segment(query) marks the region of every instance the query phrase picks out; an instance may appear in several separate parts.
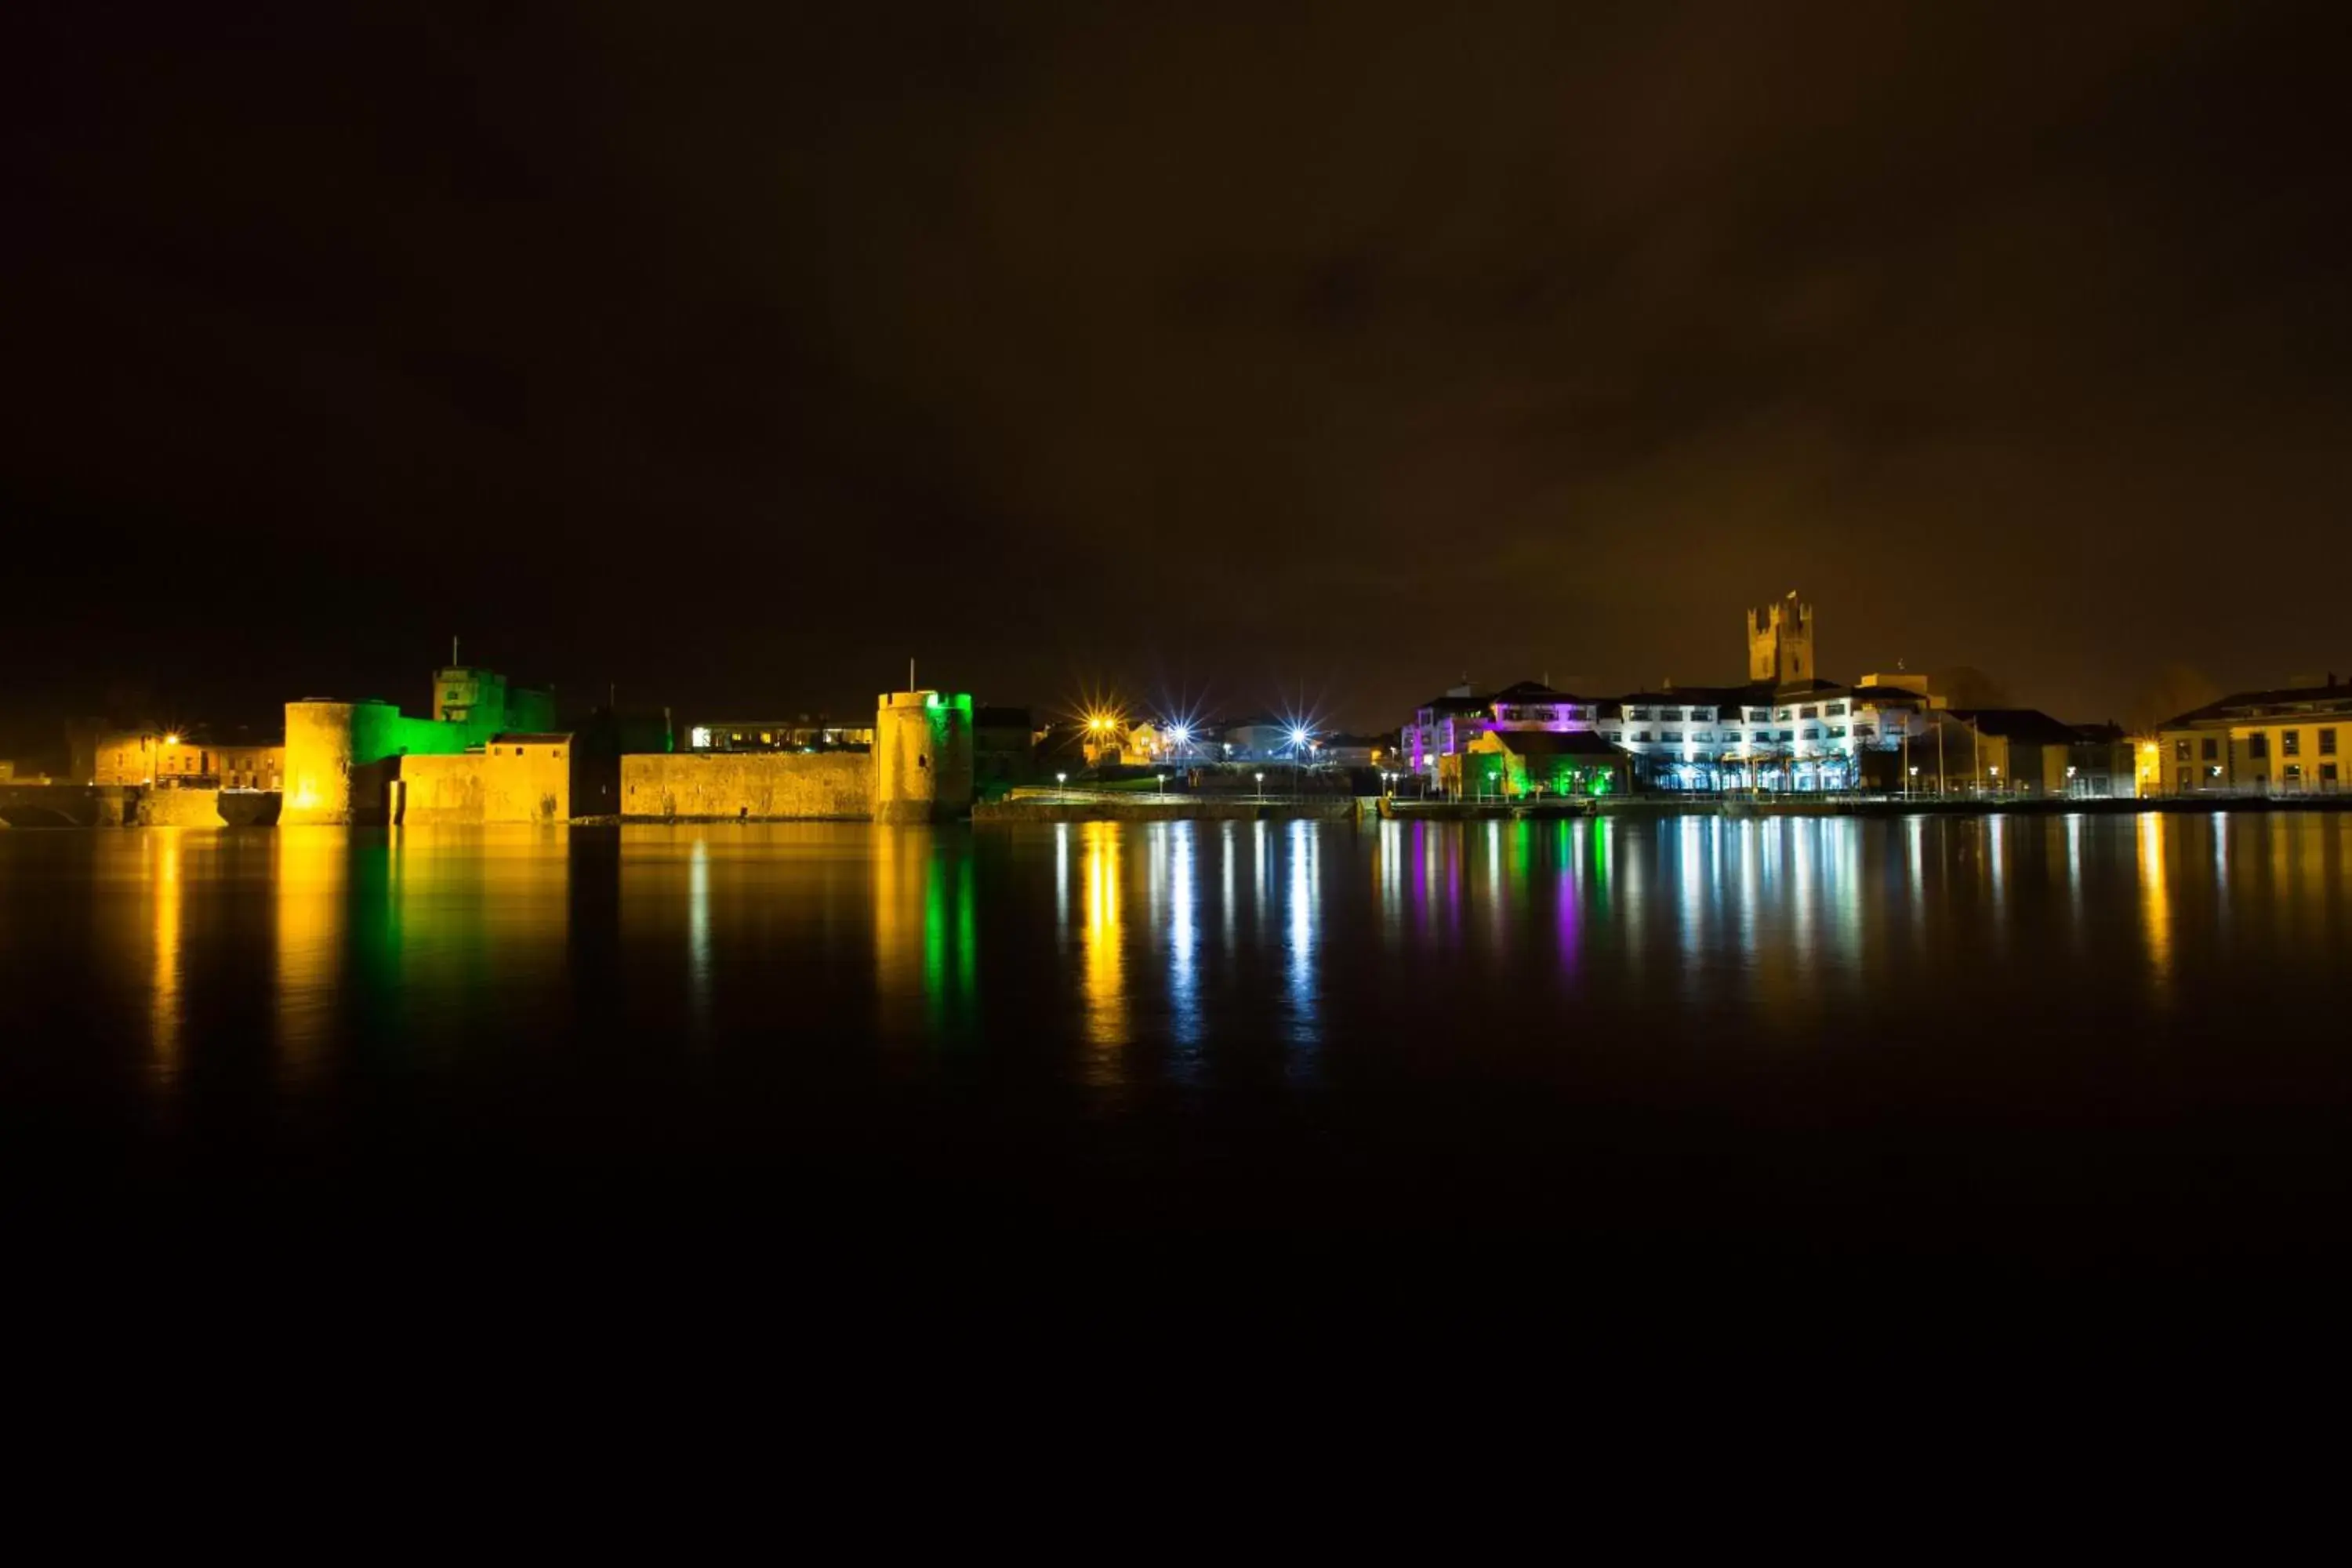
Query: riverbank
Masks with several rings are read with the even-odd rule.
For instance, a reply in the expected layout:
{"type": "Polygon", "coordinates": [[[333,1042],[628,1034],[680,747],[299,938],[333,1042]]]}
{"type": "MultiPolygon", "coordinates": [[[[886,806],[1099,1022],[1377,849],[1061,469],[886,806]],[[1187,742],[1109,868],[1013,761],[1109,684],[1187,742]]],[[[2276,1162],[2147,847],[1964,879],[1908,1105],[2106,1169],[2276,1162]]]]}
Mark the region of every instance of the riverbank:
{"type": "Polygon", "coordinates": [[[1066,796],[1020,796],[973,805],[971,820],[976,825],[1009,823],[1095,821],[1143,822],[1182,820],[1227,821],[1288,820],[1349,820],[1376,814],[1380,804],[1376,798],[1339,795],[1274,798],[1176,794],[1148,795],[1083,795],[1074,791],[1066,796]]]}
{"type": "Polygon", "coordinates": [[[1019,797],[975,805],[971,817],[975,825],[1025,822],[1329,820],[1475,821],[1607,817],[1621,820],[1690,816],[1737,818],[2127,815],[2146,812],[2205,815],[2218,812],[2330,812],[2352,809],[2352,795],[2150,797],[2147,798],[1924,798],[1797,795],[1759,799],[1709,795],[1612,796],[1604,799],[1460,802],[1339,796],[1266,799],[1215,797],[1178,794],[1147,796],[1082,795],[1075,791],[1066,797],[1019,797]]]}

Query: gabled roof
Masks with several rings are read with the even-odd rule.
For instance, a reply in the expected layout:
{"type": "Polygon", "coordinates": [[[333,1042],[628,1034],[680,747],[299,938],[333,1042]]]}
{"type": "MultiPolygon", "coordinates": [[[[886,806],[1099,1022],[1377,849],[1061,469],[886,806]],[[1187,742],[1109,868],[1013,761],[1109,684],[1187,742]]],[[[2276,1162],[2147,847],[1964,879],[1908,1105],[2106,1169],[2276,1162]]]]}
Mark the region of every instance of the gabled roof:
{"type": "Polygon", "coordinates": [[[1475,696],[1466,698],[1450,695],[1442,695],[1423,701],[1417,705],[1416,711],[1427,710],[1441,714],[1484,711],[1492,699],[1475,696]]]}
{"type": "Polygon", "coordinates": [[[1550,702],[1580,702],[1587,700],[1571,693],[1554,689],[1539,681],[1523,680],[1488,694],[1479,700],[1481,706],[1496,703],[1550,702]]]}
{"type": "Polygon", "coordinates": [[[2071,744],[2079,739],[2073,728],[2040,710],[2026,709],[1969,709],[1950,710],[1953,717],[1985,735],[2031,744],[2071,744]]]}
{"type": "Polygon", "coordinates": [[[2352,683],[2339,682],[2328,685],[2235,693],[2166,721],[2160,728],[2249,721],[2272,717],[2295,717],[2306,714],[2352,715],[2352,683]]]}

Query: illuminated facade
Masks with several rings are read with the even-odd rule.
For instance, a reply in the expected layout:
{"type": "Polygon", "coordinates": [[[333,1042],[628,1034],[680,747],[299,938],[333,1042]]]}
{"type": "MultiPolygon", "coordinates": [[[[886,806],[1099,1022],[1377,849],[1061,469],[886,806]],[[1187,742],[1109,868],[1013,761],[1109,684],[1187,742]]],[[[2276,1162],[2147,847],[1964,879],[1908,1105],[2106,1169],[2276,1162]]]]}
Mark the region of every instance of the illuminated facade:
{"type": "Polygon", "coordinates": [[[2341,683],[2330,675],[2323,684],[2235,694],[2158,725],[2155,744],[2156,793],[2169,795],[2205,794],[2304,795],[2341,792],[2346,782],[2347,745],[2352,745],[2352,683],[2341,683]]]}
{"type": "Polygon", "coordinates": [[[90,783],[106,785],[160,784],[177,787],[273,790],[280,787],[284,761],[284,746],[236,741],[218,742],[202,730],[183,733],[152,729],[99,734],[92,752],[90,783]]]}
{"type": "Polygon", "coordinates": [[[1400,737],[1404,766],[1452,789],[1461,769],[1446,760],[1465,754],[1481,735],[1592,733],[1633,759],[1633,779],[1652,788],[1812,790],[1899,786],[1903,764],[1895,759],[1906,738],[1926,733],[1927,715],[1944,705],[1918,677],[1871,675],[1853,687],[1822,679],[1815,671],[1814,611],[1792,592],[1783,602],[1746,615],[1749,682],[1731,687],[1675,688],[1601,699],[1559,691],[1541,682],[1524,682],[1482,696],[1465,683],[1423,705],[1400,737]]]}

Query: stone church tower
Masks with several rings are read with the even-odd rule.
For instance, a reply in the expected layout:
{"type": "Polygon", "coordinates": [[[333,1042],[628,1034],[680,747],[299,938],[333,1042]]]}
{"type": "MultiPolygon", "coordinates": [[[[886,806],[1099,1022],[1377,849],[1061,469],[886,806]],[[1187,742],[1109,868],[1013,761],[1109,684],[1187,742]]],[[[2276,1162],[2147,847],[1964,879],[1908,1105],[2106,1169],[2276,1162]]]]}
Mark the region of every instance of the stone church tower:
{"type": "Polygon", "coordinates": [[[1797,592],[1792,589],[1782,602],[1772,605],[1760,614],[1753,609],[1747,614],[1750,680],[1781,686],[1814,679],[1816,668],[1813,657],[1813,606],[1800,603],[1797,592]]]}

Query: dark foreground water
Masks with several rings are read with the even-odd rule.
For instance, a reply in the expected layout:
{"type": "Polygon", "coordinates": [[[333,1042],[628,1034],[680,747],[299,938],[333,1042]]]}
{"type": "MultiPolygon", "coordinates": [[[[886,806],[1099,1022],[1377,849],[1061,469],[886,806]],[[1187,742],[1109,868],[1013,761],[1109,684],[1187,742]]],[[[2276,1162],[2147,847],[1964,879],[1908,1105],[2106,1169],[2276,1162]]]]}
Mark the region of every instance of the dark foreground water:
{"type": "Polygon", "coordinates": [[[2333,1255],[2352,1184],[2352,816],[2197,816],[1508,825],[1090,825],[928,832],[819,826],[388,834],[343,830],[0,832],[0,1135],[16,1202],[54,1213],[238,1213],[308,1225],[753,1221],[786,1233],[908,1237],[1162,1230],[1288,1237],[1399,1230],[1507,1236],[1528,1249],[1659,1264],[1978,1257],[2061,1268],[2333,1255]]]}

